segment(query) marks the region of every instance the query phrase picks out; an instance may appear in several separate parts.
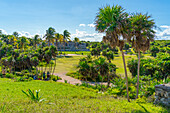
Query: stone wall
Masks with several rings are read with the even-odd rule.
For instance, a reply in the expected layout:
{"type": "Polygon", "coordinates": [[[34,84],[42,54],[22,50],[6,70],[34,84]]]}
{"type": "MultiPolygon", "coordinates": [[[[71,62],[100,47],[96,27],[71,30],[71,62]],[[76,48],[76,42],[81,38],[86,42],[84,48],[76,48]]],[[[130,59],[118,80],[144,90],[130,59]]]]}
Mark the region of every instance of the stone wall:
{"type": "Polygon", "coordinates": [[[155,88],[155,98],[156,98],[154,103],[157,104],[161,104],[169,107],[170,105],[170,83],[164,85],[160,84],[162,85],[156,85],[155,88]]]}

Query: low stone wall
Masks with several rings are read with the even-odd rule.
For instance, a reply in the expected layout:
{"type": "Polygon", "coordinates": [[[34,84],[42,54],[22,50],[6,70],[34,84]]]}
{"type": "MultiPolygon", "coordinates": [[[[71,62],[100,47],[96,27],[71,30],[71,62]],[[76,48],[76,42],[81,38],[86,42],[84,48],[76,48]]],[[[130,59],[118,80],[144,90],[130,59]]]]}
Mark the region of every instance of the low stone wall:
{"type": "Polygon", "coordinates": [[[162,85],[156,85],[155,88],[155,98],[156,98],[154,103],[157,104],[161,104],[169,107],[170,105],[170,83],[164,85],[160,84],[162,85]]]}

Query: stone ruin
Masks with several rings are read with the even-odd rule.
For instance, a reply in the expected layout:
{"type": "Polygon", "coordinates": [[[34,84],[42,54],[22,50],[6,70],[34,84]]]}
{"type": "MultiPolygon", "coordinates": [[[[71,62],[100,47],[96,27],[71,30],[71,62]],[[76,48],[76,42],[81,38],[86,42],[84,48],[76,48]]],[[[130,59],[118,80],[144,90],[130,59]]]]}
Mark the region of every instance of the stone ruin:
{"type": "Polygon", "coordinates": [[[156,85],[155,88],[155,98],[156,98],[154,103],[156,104],[160,104],[170,107],[170,83],[166,84],[156,85]]]}

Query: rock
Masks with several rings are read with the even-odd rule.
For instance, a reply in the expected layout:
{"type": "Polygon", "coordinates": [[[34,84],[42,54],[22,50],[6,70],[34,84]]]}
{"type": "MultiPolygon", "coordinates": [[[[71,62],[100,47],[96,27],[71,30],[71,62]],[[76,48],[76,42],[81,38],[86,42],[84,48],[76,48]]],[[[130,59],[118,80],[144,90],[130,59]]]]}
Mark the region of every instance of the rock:
{"type": "Polygon", "coordinates": [[[170,83],[166,84],[161,85],[163,84],[157,85],[155,87],[155,102],[153,103],[158,104],[162,104],[166,106],[170,106],[170,83]]]}

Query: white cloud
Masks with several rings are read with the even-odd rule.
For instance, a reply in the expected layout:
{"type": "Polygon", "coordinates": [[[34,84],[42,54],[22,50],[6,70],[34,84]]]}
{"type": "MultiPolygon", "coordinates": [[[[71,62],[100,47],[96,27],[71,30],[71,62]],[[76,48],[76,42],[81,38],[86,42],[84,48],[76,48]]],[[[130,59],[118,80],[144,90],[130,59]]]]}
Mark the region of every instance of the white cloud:
{"type": "Polygon", "coordinates": [[[163,25],[159,27],[163,28],[169,28],[170,26],[165,25],[163,25]]]}
{"type": "Polygon", "coordinates": [[[89,27],[95,27],[95,25],[93,24],[88,24],[89,27]]]}
{"type": "Polygon", "coordinates": [[[87,25],[83,24],[79,24],[80,27],[85,27],[87,25]]]}
{"type": "Polygon", "coordinates": [[[159,27],[163,28],[163,30],[161,31],[157,31],[156,34],[157,38],[160,39],[166,40],[170,40],[170,26],[164,25],[159,27]]]}
{"type": "Polygon", "coordinates": [[[18,32],[19,36],[24,36],[30,38],[31,38],[35,35],[31,35],[29,32],[21,31],[22,32],[18,32]]]}
{"type": "Polygon", "coordinates": [[[77,37],[81,40],[88,41],[101,41],[103,37],[103,33],[88,33],[85,31],[80,31],[77,29],[76,28],[76,33],[71,35],[71,37],[77,37]]]}
{"type": "Polygon", "coordinates": [[[9,35],[8,34],[4,29],[0,29],[2,33],[3,34],[9,35]]]}

